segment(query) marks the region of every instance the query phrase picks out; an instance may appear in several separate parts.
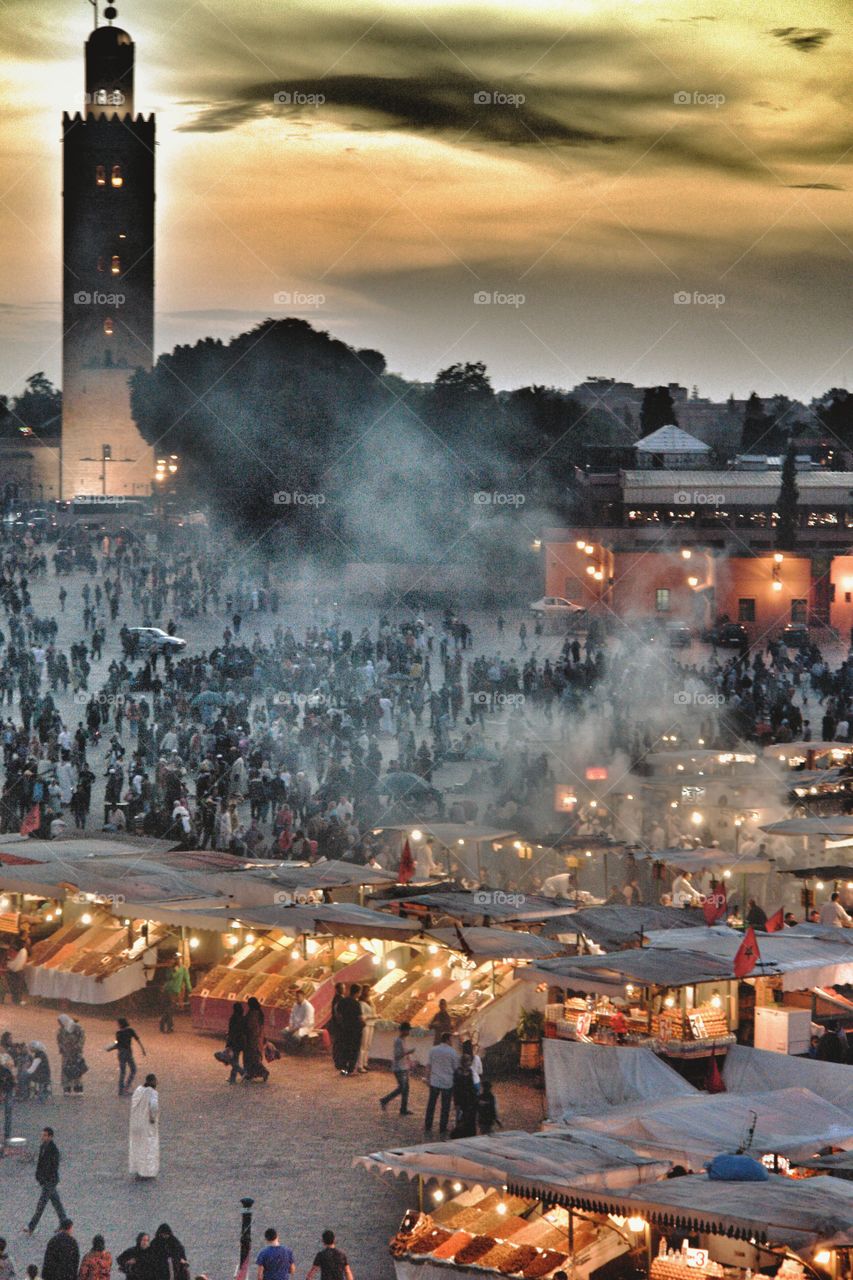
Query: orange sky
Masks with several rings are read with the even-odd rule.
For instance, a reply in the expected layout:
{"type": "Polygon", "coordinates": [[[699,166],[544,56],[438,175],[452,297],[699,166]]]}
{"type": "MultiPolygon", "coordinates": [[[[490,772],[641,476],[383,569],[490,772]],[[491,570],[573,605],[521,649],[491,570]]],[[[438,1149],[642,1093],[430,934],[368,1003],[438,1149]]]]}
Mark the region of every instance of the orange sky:
{"type": "MultiPolygon", "coordinates": [[[[158,114],[157,351],[210,334],[229,337],[268,315],[300,314],[355,345],[379,347],[394,370],[424,380],[454,360],[485,359],[497,387],[537,382],[566,386],[589,374],[611,374],[642,383],[679,380],[716,396],[778,391],[805,398],[853,379],[850,289],[850,20],[843,0],[747,3],[742,0],[562,0],[558,3],[283,4],[260,0],[119,0],[119,21],[137,40],[137,108],[158,114]]],[[[80,106],[83,42],[91,23],[90,5],[12,0],[0,9],[5,74],[0,103],[0,393],[13,394],[36,368],[58,377],[60,332],[60,117],[80,106]]]]}

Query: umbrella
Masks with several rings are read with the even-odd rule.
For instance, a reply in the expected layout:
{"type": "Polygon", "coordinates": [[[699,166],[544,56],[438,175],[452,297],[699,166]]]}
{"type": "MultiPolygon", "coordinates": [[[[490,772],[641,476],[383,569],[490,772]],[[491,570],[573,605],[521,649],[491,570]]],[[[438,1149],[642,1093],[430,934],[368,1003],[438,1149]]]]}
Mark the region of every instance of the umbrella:
{"type": "Polygon", "coordinates": [[[212,690],[203,690],[192,699],[192,706],[209,705],[221,705],[226,700],[224,695],[212,690]]]}

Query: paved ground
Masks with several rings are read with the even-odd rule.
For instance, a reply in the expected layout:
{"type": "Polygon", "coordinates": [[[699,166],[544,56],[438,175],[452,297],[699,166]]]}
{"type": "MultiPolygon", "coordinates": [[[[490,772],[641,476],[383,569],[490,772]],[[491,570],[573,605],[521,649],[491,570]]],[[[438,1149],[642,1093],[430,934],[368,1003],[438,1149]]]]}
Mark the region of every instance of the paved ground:
{"type": "MultiPolygon", "coordinates": [[[[78,1101],[55,1097],[52,1103],[17,1105],[12,1131],[36,1145],[42,1125],[51,1124],[63,1156],[61,1194],[83,1247],[100,1230],[114,1255],[133,1242],[136,1234],[167,1220],[187,1248],[192,1275],[205,1273],[213,1280],[229,1280],[236,1264],[242,1195],[256,1198],[254,1244],[273,1223],[297,1255],[297,1277],[306,1275],[322,1230],[332,1225],[351,1260],[356,1280],[387,1280],[395,1274],[386,1246],[405,1208],[418,1202],[414,1184],[383,1182],[351,1164],[354,1156],[391,1146],[411,1145],[421,1140],[425,1085],[414,1082],[411,1104],[417,1113],[409,1119],[380,1111],[376,1100],[391,1086],[391,1073],[379,1070],[346,1080],[334,1074],[328,1058],[276,1062],[269,1085],[226,1085],[227,1072],[211,1057],[219,1042],[189,1031],[182,1019],[174,1036],[161,1037],[154,1022],[135,1020],[149,1056],[139,1064],[158,1073],[161,1099],[161,1175],[154,1183],[138,1183],[127,1174],[128,1101],[116,1097],[115,1055],[105,1053],[114,1025],[110,1018],[87,1017],[85,1095],[78,1101]]],[[[7,1237],[19,1278],[29,1262],[41,1264],[45,1244],[56,1222],[50,1206],[32,1240],[20,1234],[38,1198],[33,1164],[12,1157],[0,1162],[0,1234],[7,1237]]],[[[544,1095],[525,1084],[496,1085],[505,1127],[535,1130],[542,1118],[544,1095]]],[[[52,1051],[55,1044],[56,1011],[30,1006],[19,1009],[0,1007],[0,1030],[10,1028],[15,1039],[42,1039],[52,1051]]]]}

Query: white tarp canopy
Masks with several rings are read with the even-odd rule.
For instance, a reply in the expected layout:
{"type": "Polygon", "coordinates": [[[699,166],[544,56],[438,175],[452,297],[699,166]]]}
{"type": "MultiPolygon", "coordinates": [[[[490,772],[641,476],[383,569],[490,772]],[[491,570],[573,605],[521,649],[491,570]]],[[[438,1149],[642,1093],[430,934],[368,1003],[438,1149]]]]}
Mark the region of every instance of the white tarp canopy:
{"type": "Polygon", "coordinates": [[[563,954],[565,948],[557,941],[544,939],[537,935],[517,930],[479,927],[461,927],[457,929],[427,929],[428,936],[447,948],[467,955],[476,960],[499,960],[503,958],[517,960],[547,958],[563,954]]]}
{"type": "MultiPolygon", "coordinates": [[[[275,929],[294,937],[303,935],[334,935],[352,938],[377,938],[405,942],[422,931],[420,922],[397,918],[389,913],[375,911],[349,903],[321,903],[293,906],[266,905],[245,907],[232,906],[225,910],[189,910],[148,908],[151,918],[172,924],[185,924],[189,927],[229,933],[235,920],[240,926],[260,930],[275,929]]],[[[131,906],[125,903],[122,908],[126,915],[131,906]]]]}
{"type": "Polygon", "coordinates": [[[656,851],[647,850],[635,853],[636,859],[648,859],[698,874],[716,870],[731,870],[739,874],[767,874],[773,869],[774,863],[768,858],[739,856],[737,853],[716,848],[682,849],[674,848],[656,851]]]}
{"type": "Polygon", "coordinates": [[[546,1038],[543,1043],[548,1118],[558,1121],[587,1114],[598,1115],[605,1109],[633,1103],[640,1112],[649,1100],[665,1097],[674,1101],[681,1097],[703,1096],[649,1049],[599,1045],[546,1038]]]}
{"type": "Polygon", "coordinates": [[[779,821],[760,827],[761,831],[769,835],[792,836],[821,836],[832,839],[839,839],[853,835],[853,818],[846,816],[804,816],[779,821]]]}
{"type": "Polygon", "coordinates": [[[680,1096],[645,1100],[642,1106],[635,1104],[614,1108],[604,1115],[572,1118],[575,1128],[590,1129],[626,1143],[639,1154],[652,1158],[664,1158],[696,1170],[718,1153],[734,1151],[745,1142],[754,1123],[750,1152],[758,1156],[769,1154],[808,1158],[823,1147],[832,1146],[847,1149],[853,1147],[853,1114],[803,1088],[791,1087],[764,1093],[680,1096]]]}
{"type": "Polygon", "coordinates": [[[512,1193],[536,1197],[544,1194],[555,1201],[575,1188],[618,1190],[663,1177],[671,1168],[670,1162],[659,1159],[650,1161],[637,1156],[630,1148],[605,1136],[590,1133],[579,1136],[563,1130],[532,1134],[518,1131],[378,1152],[354,1159],[354,1163],[377,1173],[445,1180],[457,1179],[471,1185],[508,1187],[512,1193]]]}
{"type": "Polygon", "coordinates": [[[713,1233],[755,1240],[759,1245],[786,1246],[800,1250],[853,1243],[853,1184],[831,1176],[799,1180],[771,1174],[767,1181],[750,1183],[713,1181],[705,1174],[694,1174],[639,1187],[630,1192],[614,1193],[575,1192],[571,1203],[592,1212],[639,1216],[656,1223],[666,1233],[690,1234],[713,1233]]]}
{"type": "Polygon", "coordinates": [[[853,1072],[847,1064],[839,1064],[789,1056],[785,1054],[755,1049],[746,1046],[731,1045],[728,1050],[722,1076],[729,1092],[740,1094],[757,1094],[797,1087],[806,1088],[812,1093],[853,1114],[853,1072]]]}
{"type": "MultiPolygon", "coordinates": [[[[807,930],[795,928],[770,934],[761,932],[757,936],[761,960],[748,976],[754,978],[766,975],[782,975],[782,986],[785,991],[809,989],[816,986],[853,983],[853,950],[840,929],[823,930],[819,937],[807,930]]],[[[735,955],[743,940],[743,934],[726,926],[716,926],[709,928],[677,931],[652,931],[648,936],[649,950],[681,953],[701,953],[708,959],[733,964],[735,955]]]]}

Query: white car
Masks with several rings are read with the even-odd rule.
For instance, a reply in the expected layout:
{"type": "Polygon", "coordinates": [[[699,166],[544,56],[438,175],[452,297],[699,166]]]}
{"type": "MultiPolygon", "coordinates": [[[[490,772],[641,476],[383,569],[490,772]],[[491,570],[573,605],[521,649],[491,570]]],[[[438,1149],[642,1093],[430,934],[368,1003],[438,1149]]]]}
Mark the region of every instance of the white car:
{"type": "Polygon", "coordinates": [[[546,616],[563,616],[567,618],[574,616],[579,617],[587,612],[585,608],[566,599],[557,597],[544,597],[529,606],[532,612],[546,616]]]}
{"type": "Polygon", "coordinates": [[[186,648],[187,643],[184,639],[170,635],[158,627],[136,627],[128,629],[130,636],[135,638],[141,651],[150,652],[155,651],[160,653],[181,651],[186,648]]]}

